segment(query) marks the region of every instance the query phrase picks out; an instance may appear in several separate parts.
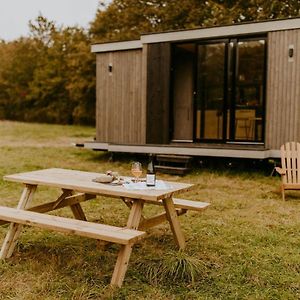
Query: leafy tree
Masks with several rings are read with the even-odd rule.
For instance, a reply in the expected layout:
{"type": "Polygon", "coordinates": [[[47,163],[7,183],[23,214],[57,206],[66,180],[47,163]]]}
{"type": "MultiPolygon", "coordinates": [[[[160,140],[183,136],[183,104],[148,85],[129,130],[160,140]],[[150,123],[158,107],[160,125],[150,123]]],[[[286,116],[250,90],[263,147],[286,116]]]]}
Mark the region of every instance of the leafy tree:
{"type": "Polygon", "coordinates": [[[95,61],[94,56],[90,51],[90,41],[88,33],[81,28],[75,27],[58,28],[54,22],[48,20],[41,15],[34,22],[30,22],[30,37],[9,43],[1,42],[0,47],[1,62],[0,67],[0,117],[19,120],[68,124],[76,123],[89,124],[94,124],[95,118],[95,61]]]}
{"type": "Polygon", "coordinates": [[[29,93],[29,83],[32,81],[37,64],[36,56],[37,54],[30,39],[26,38],[22,38],[15,41],[7,43],[3,42],[0,45],[0,55],[1,59],[0,70],[0,96],[1,116],[10,119],[23,119],[22,103],[26,98],[29,93]]]}
{"type": "Polygon", "coordinates": [[[140,34],[152,32],[219,25],[230,24],[239,22],[283,18],[300,16],[300,0],[277,0],[273,1],[261,0],[202,0],[140,0],[136,1],[128,0],[114,0],[107,5],[102,2],[102,6],[98,9],[95,20],[91,23],[91,30],[94,40],[99,41],[126,40],[139,38],[140,34]]]}

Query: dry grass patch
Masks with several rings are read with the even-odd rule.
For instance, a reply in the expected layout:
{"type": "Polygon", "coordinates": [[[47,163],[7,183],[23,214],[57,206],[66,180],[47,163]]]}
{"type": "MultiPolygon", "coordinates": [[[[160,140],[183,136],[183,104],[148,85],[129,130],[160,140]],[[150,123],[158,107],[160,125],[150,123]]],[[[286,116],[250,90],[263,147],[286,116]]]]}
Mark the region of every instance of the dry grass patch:
{"type": "MultiPolygon", "coordinates": [[[[28,228],[23,232],[13,257],[5,262],[0,262],[0,299],[171,299],[300,299],[300,262],[299,258],[300,240],[300,193],[294,192],[289,193],[288,201],[282,202],[279,190],[280,177],[265,176],[262,172],[222,171],[195,168],[192,173],[184,177],[160,175],[160,178],[176,181],[182,181],[195,184],[195,188],[181,197],[188,199],[211,202],[212,206],[202,213],[191,212],[180,218],[187,240],[187,248],[185,252],[177,252],[169,227],[165,224],[151,230],[148,238],[135,246],[125,281],[122,289],[114,289],[108,286],[115,262],[118,246],[101,247],[96,241],[32,228],[28,228]]],[[[98,172],[113,169],[124,175],[130,175],[129,165],[134,156],[120,156],[116,162],[108,162],[109,156],[104,153],[66,147],[59,142],[80,138],[84,141],[95,129],[67,126],[30,124],[11,122],[0,122],[1,143],[0,148],[0,177],[6,174],[52,167],[68,168],[98,172]]],[[[89,219],[116,225],[123,225],[127,219],[128,209],[119,200],[100,197],[82,204],[89,219]]],[[[22,185],[0,181],[0,205],[15,206],[21,194],[22,185]]],[[[48,188],[39,188],[33,204],[54,200],[59,194],[57,190],[48,188]]],[[[145,208],[147,216],[159,212],[161,208],[149,206],[145,208]]],[[[71,211],[66,208],[54,213],[58,215],[71,216],[71,211]]],[[[7,227],[0,227],[0,243],[4,238],[7,227]]]]}

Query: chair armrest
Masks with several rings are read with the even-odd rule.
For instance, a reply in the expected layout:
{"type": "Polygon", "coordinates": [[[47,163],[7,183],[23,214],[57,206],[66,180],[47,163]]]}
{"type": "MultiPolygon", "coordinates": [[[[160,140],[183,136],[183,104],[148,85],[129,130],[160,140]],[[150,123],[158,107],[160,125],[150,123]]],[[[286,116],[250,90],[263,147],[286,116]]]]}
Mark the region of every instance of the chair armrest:
{"type": "Polygon", "coordinates": [[[279,167],[275,167],[275,170],[281,175],[285,175],[286,174],[286,170],[279,167]]]}

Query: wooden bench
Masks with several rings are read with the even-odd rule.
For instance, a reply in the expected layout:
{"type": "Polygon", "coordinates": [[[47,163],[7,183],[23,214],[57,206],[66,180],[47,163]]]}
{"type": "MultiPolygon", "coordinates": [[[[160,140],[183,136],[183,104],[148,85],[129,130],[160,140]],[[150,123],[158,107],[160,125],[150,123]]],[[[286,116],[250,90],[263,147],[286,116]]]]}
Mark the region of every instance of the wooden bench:
{"type": "MultiPolygon", "coordinates": [[[[210,206],[210,203],[197,201],[183,199],[177,198],[173,198],[174,207],[175,207],[177,215],[179,216],[185,214],[189,210],[197,211],[201,211],[205,209],[209,206],[210,206]]],[[[168,220],[169,216],[168,217],[166,213],[162,213],[149,218],[143,218],[138,228],[140,230],[144,230],[158,225],[167,220],[168,220]]],[[[164,204],[162,200],[158,201],[145,201],[152,204],[157,205],[163,206],[164,204]]]]}
{"type": "Polygon", "coordinates": [[[177,198],[173,198],[173,200],[175,208],[179,208],[189,210],[197,211],[201,211],[210,206],[210,203],[197,201],[183,199],[177,198]]]}
{"type": "Polygon", "coordinates": [[[144,237],[146,233],[141,231],[113,226],[88,222],[79,220],[55,216],[13,208],[0,206],[0,219],[10,222],[15,223],[43,228],[65,233],[102,240],[123,245],[126,245],[134,243],[144,237]]]}

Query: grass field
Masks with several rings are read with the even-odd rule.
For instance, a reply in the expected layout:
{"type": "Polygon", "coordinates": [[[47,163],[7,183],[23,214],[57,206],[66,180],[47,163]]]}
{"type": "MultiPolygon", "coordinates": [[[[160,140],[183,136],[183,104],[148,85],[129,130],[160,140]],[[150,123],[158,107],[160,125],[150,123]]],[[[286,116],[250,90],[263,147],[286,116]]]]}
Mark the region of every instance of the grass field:
{"type": "MultiPolygon", "coordinates": [[[[199,168],[195,168],[190,174],[183,177],[159,175],[163,179],[186,182],[195,184],[195,188],[183,196],[187,199],[211,202],[211,207],[202,213],[190,212],[180,219],[187,241],[187,247],[184,253],[177,252],[168,225],[164,224],[151,230],[148,238],[135,246],[122,289],[114,289],[109,286],[118,248],[115,244],[104,249],[94,240],[31,228],[24,229],[12,258],[0,263],[0,299],[153,299],[300,299],[300,193],[288,193],[286,202],[282,202],[279,190],[280,178],[267,176],[263,172],[255,171],[247,172],[231,170],[227,171],[199,168]]],[[[23,187],[16,183],[2,181],[2,175],[51,167],[68,168],[99,172],[115,170],[124,175],[129,175],[130,162],[136,157],[130,156],[122,156],[114,162],[108,162],[109,154],[76,148],[69,145],[74,142],[92,139],[94,132],[94,128],[84,127],[30,124],[0,121],[0,205],[16,206],[23,187]]],[[[128,209],[117,199],[99,198],[82,205],[89,219],[116,225],[123,225],[127,217],[128,209]]],[[[53,200],[59,194],[56,189],[40,188],[34,200],[35,204],[47,200],[53,200]]],[[[0,243],[8,229],[0,226],[0,243]]],[[[56,214],[72,216],[68,209],[63,209],[56,214]]],[[[148,207],[147,213],[157,212],[158,208],[148,207]]]]}

